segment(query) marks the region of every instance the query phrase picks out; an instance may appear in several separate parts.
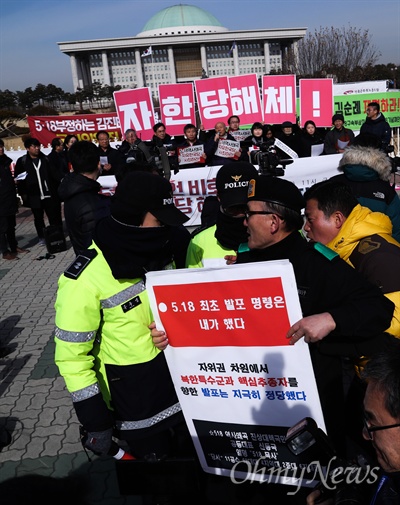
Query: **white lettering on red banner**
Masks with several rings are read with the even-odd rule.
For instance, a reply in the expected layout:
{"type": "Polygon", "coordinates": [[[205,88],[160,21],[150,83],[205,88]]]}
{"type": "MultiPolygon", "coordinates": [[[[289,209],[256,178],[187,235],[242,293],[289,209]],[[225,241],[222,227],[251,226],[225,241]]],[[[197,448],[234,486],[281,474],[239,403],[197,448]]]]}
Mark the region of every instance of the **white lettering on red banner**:
{"type": "Polygon", "coordinates": [[[242,124],[251,124],[257,121],[262,121],[262,113],[258,82],[256,74],[247,74],[249,75],[236,76],[228,78],[230,89],[230,94],[232,110],[232,114],[239,115],[242,124]]]}
{"type": "Polygon", "coordinates": [[[313,120],[317,127],[330,127],[333,113],[333,79],[301,79],[299,84],[300,90],[300,118],[302,126],[307,120],[313,120]]]}
{"type": "Polygon", "coordinates": [[[152,128],[155,123],[154,112],[153,105],[149,89],[147,88],[141,88],[129,90],[125,90],[114,92],[114,99],[117,112],[123,132],[130,128],[134,129],[143,140],[148,140],[152,138],[153,132],[152,128]]]}
{"type": "Polygon", "coordinates": [[[159,93],[161,116],[162,120],[166,126],[168,134],[173,135],[183,135],[183,126],[190,123],[196,125],[196,121],[194,109],[194,95],[193,86],[190,82],[183,84],[168,84],[159,86],[159,93]]]}
{"type": "Polygon", "coordinates": [[[294,75],[284,75],[282,76],[263,76],[263,89],[262,93],[263,97],[264,122],[271,124],[279,124],[285,121],[296,122],[296,80],[294,75]]]}
{"type": "Polygon", "coordinates": [[[212,129],[217,121],[226,121],[232,113],[228,81],[228,77],[217,77],[219,78],[204,79],[195,81],[196,91],[198,99],[199,112],[202,123],[205,129],[212,129]]]}

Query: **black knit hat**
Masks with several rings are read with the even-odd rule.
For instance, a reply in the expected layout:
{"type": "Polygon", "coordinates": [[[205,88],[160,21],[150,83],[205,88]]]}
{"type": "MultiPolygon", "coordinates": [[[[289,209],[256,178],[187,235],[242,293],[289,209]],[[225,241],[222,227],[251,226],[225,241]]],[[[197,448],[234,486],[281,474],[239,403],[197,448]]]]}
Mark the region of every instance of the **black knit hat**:
{"type": "Polygon", "coordinates": [[[334,114],[332,118],[332,123],[333,125],[336,120],[341,120],[344,124],[345,120],[343,114],[337,113],[338,114],[334,114]]]}
{"type": "Polygon", "coordinates": [[[305,207],[305,201],[299,189],[292,182],[276,177],[260,176],[250,182],[248,190],[248,201],[263,201],[278,204],[293,210],[301,214],[301,209],[305,207]]]}
{"type": "Polygon", "coordinates": [[[258,173],[255,167],[251,163],[243,161],[243,162],[238,161],[226,164],[220,168],[216,176],[216,183],[217,193],[223,208],[227,208],[234,205],[245,205],[247,200],[247,194],[249,181],[258,177],[258,173]]]}
{"type": "Polygon", "coordinates": [[[189,219],[187,216],[175,207],[173,197],[171,184],[163,177],[146,172],[136,171],[127,174],[118,184],[111,205],[111,214],[116,220],[126,224],[138,225],[140,220],[144,213],[149,212],[155,216],[161,223],[172,226],[177,226],[182,224],[189,219]]]}

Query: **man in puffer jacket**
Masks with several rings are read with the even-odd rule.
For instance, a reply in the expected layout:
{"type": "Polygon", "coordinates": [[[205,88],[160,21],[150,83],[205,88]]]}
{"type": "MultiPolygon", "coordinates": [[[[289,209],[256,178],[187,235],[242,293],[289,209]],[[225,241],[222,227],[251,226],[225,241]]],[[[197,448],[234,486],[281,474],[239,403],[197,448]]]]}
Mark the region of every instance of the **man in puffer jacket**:
{"type": "Polygon", "coordinates": [[[344,173],[329,179],[332,181],[344,183],[351,187],[353,193],[360,204],[376,212],[381,212],[387,215],[391,219],[393,227],[392,235],[398,241],[400,241],[400,201],[395,190],[390,183],[390,178],[392,167],[390,159],[384,152],[379,149],[379,140],[377,137],[365,134],[360,134],[354,141],[353,145],[349,146],[345,151],[339,164],[339,168],[344,173]]]}
{"type": "Polygon", "coordinates": [[[306,207],[305,214],[307,219],[304,228],[310,240],[322,243],[334,251],[370,282],[378,286],[386,297],[396,305],[390,328],[386,332],[400,339],[400,245],[391,235],[391,223],[388,217],[378,212],[372,212],[367,208],[358,204],[356,199],[347,185],[329,181],[324,181],[314,185],[305,192],[306,207]]]}
{"type": "Polygon", "coordinates": [[[69,152],[71,163],[74,171],[67,174],[62,181],[58,189],[59,197],[64,203],[64,215],[69,236],[76,255],[80,254],[88,248],[92,241],[92,236],[97,220],[109,214],[109,204],[110,198],[99,194],[101,186],[97,181],[100,171],[100,155],[98,149],[93,143],[86,141],[79,141],[74,143],[69,152]]]}

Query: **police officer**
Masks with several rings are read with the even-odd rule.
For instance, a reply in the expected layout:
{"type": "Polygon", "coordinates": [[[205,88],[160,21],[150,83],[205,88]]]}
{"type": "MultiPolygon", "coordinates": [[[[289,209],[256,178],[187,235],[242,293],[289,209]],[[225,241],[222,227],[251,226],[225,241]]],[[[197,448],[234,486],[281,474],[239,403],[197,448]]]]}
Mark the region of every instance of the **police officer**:
{"type": "Polygon", "coordinates": [[[173,257],[170,239],[170,228],[183,224],[188,218],[174,206],[170,182],[160,176],[138,171],[127,174],[119,184],[111,204],[111,215],[97,223],[91,247],[73,262],[60,277],[56,303],[55,360],[70,392],[77,416],[87,434],[86,447],[101,455],[109,453],[113,434],[126,441],[134,457],[143,458],[150,454],[157,459],[169,454],[178,430],[185,431],[181,410],[163,353],[153,346],[149,327],[153,320],[144,280],[146,272],[172,268],[173,257]]]}
{"type": "Polygon", "coordinates": [[[233,162],[221,167],[216,176],[217,197],[208,197],[204,204],[203,213],[215,203],[216,209],[211,213],[205,225],[194,231],[186,254],[186,266],[190,268],[215,265],[217,260],[222,267],[225,263],[224,256],[235,254],[242,242],[247,243],[247,230],[243,223],[246,206],[248,186],[250,180],[258,177],[258,173],[254,166],[248,162],[233,162]]]}

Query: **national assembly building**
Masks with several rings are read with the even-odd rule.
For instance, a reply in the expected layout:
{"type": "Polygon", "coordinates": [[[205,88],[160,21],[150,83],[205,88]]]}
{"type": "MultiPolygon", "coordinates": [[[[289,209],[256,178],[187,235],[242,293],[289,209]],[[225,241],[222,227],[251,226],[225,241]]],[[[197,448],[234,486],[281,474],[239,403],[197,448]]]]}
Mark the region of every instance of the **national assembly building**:
{"type": "Polygon", "coordinates": [[[213,15],[198,7],[190,5],[176,5],[161,10],[148,21],[140,33],[132,37],[63,42],[58,43],[60,50],[70,58],[74,90],[96,83],[124,88],[149,87],[154,97],[160,84],[191,82],[205,77],[228,76],[255,73],[259,76],[282,70],[289,48],[296,52],[296,43],[306,35],[306,28],[291,28],[244,30],[230,30],[223,26],[213,15]]]}

